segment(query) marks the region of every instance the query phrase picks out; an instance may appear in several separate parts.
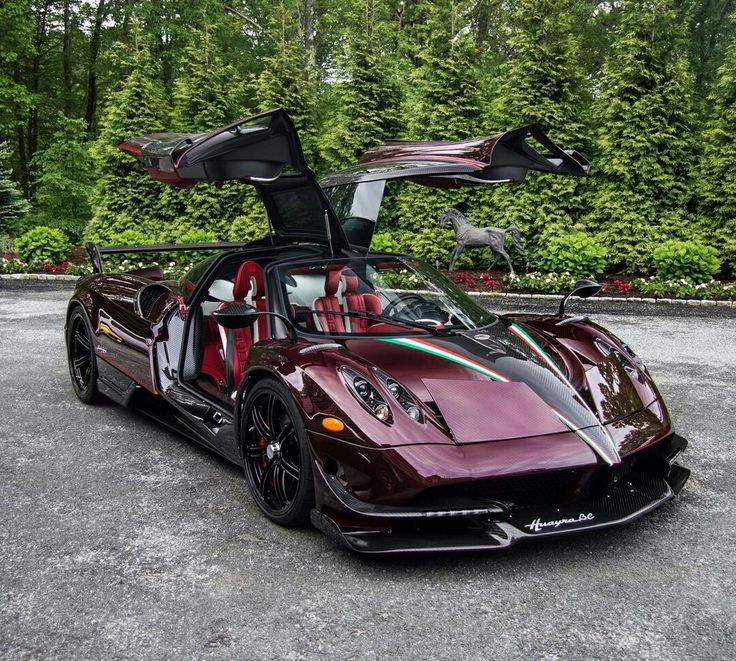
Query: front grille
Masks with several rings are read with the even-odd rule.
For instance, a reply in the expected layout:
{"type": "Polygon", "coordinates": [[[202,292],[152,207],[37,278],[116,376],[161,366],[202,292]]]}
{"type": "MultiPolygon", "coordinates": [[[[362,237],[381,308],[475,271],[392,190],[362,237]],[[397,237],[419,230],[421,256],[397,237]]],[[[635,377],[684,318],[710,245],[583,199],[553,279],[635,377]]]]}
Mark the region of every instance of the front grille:
{"type": "Polygon", "coordinates": [[[502,503],[511,508],[563,507],[578,502],[597,499],[624,484],[635,468],[636,458],[631,456],[615,467],[600,466],[596,468],[546,472],[520,476],[506,477],[449,485],[427,489],[416,496],[410,505],[419,508],[440,507],[445,503],[451,503],[455,506],[463,505],[469,507],[491,501],[502,503]]]}

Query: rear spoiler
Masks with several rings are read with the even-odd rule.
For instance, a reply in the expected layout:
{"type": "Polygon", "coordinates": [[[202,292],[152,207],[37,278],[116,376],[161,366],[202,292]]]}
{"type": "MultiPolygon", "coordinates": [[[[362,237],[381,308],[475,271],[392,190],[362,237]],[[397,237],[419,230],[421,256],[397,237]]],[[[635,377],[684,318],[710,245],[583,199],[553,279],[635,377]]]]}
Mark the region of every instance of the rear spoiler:
{"type": "Polygon", "coordinates": [[[210,243],[174,244],[163,244],[128,246],[99,247],[95,244],[91,243],[86,244],[85,248],[90,258],[94,273],[100,273],[104,272],[103,267],[102,256],[109,254],[137,254],[177,251],[215,250],[236,249],[244,248],[245,242],[212,242],[210,243]]]}

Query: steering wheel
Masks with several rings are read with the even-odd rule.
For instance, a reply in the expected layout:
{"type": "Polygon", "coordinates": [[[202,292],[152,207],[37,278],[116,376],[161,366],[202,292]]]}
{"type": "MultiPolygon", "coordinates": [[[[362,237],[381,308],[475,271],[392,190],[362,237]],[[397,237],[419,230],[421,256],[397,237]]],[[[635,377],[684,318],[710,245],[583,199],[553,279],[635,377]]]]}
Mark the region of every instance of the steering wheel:
{"type": "Polygon", "coordinates": [[[410,292],[399,294],[396,299],[387,305],[383,312],[384,316],[397,317],[396,313],[399,306],[402,306],[410,315],[408,319],[416,322],[430,324],[436,326],[440,326],[450,322],[451,314],[444,320],[435,316],[424,316],[427,315],[436,315],[443,316],[447,313],[435,304],[427,300],[422,296],[418,294],[410,292]]]}
{"type": "Polygon", "coordinates": [[[395,316],[394,313],[397,307],[402,303],[407,308],[410,301],[419,304],[425,303],[425,299],[420,295],[413,293],[402,293],[397,296],[397,298],[390,303],[384,308],[383,313],[386,316],[395,316]]]}

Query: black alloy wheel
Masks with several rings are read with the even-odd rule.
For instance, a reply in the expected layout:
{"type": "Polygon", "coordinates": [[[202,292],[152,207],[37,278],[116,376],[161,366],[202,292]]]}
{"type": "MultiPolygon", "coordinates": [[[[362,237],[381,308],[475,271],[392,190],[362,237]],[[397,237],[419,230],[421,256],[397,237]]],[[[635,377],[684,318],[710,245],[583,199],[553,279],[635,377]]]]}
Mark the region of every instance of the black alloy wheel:
{"type": "Polygon", "coordinates": [[[90,404],[99,403],[104,400],[97,387],[98,372],[91,332],[85,315],[80,308],[76,308],[70,316],[67,328],[67,349],[69,370],[74,390],[79,399],[85,403],[90,404]]]}
{"type": "Polygon", "coordinates": [[[256,383],[246,398],[241,425],[243,463],[246,478],[251,492],[258,506],[270,520],[285,526],[299,526],[307,523],[314,503],[314,487],[312,467],[307,438],[299,414],[288,390],[276,380],[268,378],[256,383]]]}

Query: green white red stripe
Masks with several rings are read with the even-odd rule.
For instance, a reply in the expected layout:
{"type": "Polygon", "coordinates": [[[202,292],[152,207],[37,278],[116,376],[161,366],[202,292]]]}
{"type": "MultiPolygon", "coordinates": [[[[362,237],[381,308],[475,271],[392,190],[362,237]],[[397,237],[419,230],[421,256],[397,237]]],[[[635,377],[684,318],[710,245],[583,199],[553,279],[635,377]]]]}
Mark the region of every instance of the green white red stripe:
{"type": "MultiPolygon", "coordinates": [[[[603,442],[598,441],[589,434],[582,430],[552,407],[550,407],[555,414],[568,428],[579,436],[604,461],[610,465],[620,462],[620,457],[609,433],[601,423],[559,368],[530,335],[516,324],[512,324],[508,329],[518,337],[534,351],[571,390],[573,394],[582,404],[592,417],[596,425],[603,433],[603,442]]],[[[415,350],[450,361],[500,382],[509,383],[510,379],[498,372],[457,352],[439,346],[425,340],[410,338],[380,338],[379,341],[415,350]]]]}
{"type": "Polygon", "coordinates": [[[620,458],[614,442],[607,429],[603,426],[598,418],[557,365],[547,354],[528,332],[515,323],[512,323],[508,330],[518,337],[538,355],[571,391],[573,395],[583,406],[590,415],[596,425],[603,433],[604,437],[607,442],[605,447],[595,441],[587,434],[583,432],[575,425],[555,410],[555,413],[569,428],[577,433],[589,446],[593,448],[600,457],[610,465],[620,462],[620,458]]]}
{"type": "Polygon", "coordinates": [[[429,342],[423,340],[411,338],[381,338],[381,341],[400,346],[424,352],[424,353],[450,361],[482,374],[496,381],[503,382],[510,382],[508,378],[496,371],[459,353],[443,348],[429,342]]]}

